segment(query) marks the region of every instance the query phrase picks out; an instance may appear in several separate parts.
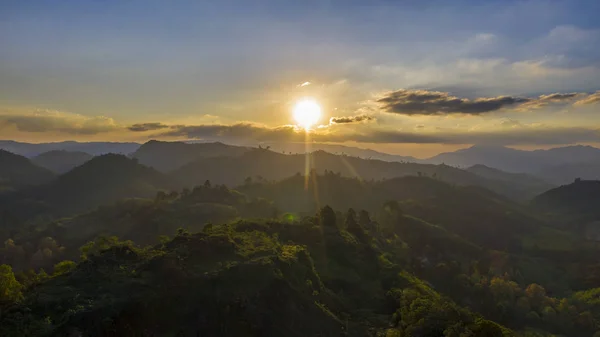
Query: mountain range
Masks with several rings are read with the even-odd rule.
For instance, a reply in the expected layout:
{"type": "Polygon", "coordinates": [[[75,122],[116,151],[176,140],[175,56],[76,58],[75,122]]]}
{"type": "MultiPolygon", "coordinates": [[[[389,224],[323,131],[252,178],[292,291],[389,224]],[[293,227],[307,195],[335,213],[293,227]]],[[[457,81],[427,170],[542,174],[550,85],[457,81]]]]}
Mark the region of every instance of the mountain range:
{"type": "Polygon", "coordinates": [[[600,182],[581,180],[558,188],[530,174],[509,172],[477,163],[464,169],[444,164],[388,161],[333,151],[316,150],[310,153],[284,154],[269,147],[249,148],[216,143],[193,144],[151,141],[129,154],[94,155],[69,151],[51,151],[30,158],[0,150],[0,178],[11,189],[0,194],[0,255],[1,267],[0,336],[109,335],[127,336],[152,322],[152,335],[263,336],[297,335],[316,336],[592,336],[598,331],[600,266],[597,261],[600,215],[595,209],[600,197],[600,182]]]}
{"type": "MultiPolygon", "coordinates": [[[[480,165],[512,173],[525,173],[555,185],[568,184],[577,178],[586,179],[600,179],[600,149],[590,146],[577,145],[540,150],[527,151],[500,146],[477,145],[451,152],[441,153],[430,158],[421,159],[413,157],[390,154],[367,149],[334,144],[311,143],[309,147],[302,143],[271,143],[259,146],[286,154],[302,154],[306,152],[324,151],[332,154],[391,162],[404,162],[426,164],[442,164],[462,168],[480,165]]],[[[30,158],[43,155],[35,160],[38,164],[58,173],[64,173],[86,158],[81,154],[57,153],[51,151],[83,152],[92,155],[111,153],[126,154],[138,159],[140,163],[151,166],[162,172],[168,172],[203,158],[239,156],[255,148],[218,143],[165,142],[152,140],[144,144],[99,142],[88,143],[70,142],[32,144],[9,141],[0,141],[0,148],[30,158]],[[43,158],[47,156],[56,157],[60,155],[64,156],[56,168],[44,163],[43,158]],[[62,163],[70,160],[75,164],[62,163]],[[43,154],[50,151],[52,155],[43,154]]]]}

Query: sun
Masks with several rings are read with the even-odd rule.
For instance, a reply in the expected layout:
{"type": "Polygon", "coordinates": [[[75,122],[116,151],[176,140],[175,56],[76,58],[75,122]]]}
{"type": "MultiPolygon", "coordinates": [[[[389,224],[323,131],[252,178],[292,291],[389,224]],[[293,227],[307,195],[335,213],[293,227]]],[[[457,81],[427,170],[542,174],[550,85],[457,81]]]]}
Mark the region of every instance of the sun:
{"type": "Polygon", "coordinates": [[[297,102],[294,107],[293,111],[293,115],[296,122],[301,126],[307,129],[316,124],[319,120],[321,116],[321,108],[315,100],[311,99],[304,99],[297,102]]]}

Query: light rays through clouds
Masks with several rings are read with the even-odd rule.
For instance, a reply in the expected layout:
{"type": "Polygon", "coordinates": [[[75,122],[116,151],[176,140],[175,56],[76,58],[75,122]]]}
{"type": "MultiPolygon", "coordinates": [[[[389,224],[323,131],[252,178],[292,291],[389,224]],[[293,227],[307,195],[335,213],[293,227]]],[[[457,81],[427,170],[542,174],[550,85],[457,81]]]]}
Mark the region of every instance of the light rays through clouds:
{"type": "Polygon", "coordinates": [[[156,3],[137,0],[122,2],[40,3],[36,7],[13,1],[1,2],[0,39],[5,47],[0,55],[0,127],[2,138],[29,141],[89,140],[144,141],[150,139],[219,141],[254,145],[267,142],[305,142],[306,134],[293,118],[293,104],[304,97],[312,97],[322,108],[320,122],[310,128],[310,141],[319,142],[364,144],[372,148],[397,146],[397,153],[413,148],[402,144],[427,144],[442,151],[444,146],[478,144],[549,146],[579,143],[600,144],[598,133],[600,126],[600,26],[595,13],[600,12],[600,3],[586,0],[564,1],[531,0],[521,1],[402,2],[378,1],[367,4],[351,1],[306,2],[269,0],[250,5],[247,1],[156,3]]]}

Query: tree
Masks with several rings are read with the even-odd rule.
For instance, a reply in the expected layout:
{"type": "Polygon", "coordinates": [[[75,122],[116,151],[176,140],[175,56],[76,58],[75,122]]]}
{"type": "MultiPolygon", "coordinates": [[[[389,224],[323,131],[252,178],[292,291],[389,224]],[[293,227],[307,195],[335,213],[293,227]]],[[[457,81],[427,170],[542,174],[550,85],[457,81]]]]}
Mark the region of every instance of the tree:
{"type": "Polygon", "coordinates": [[[54,271],[53,276],[56,276],[61,275],[67,273],[71,271],[76,268],[76,263],[72,261],[68,260],[67,260],[57,263],[54,267],[54,271]]]}
{"type": "Polygon", "coordinates": [[[533,283],[528,286],[525,290],[526,295],[530,298],[530,302],[532,307],[539,310],[543,308],[546,301],[546,293],[545,289],[541,286],[537,284],[533,283]]]}
{"type": "Polygon", "coordinates": [[[204,183],[204,187],[206,188],[210,188],[211,187],[211,183],[210,180],[206,180],[204,183]]]}
{"type": "Polygon", "coordinates": [[[22,286],[16,279],[11,266],[4,264],[0,266],[0,303],[13,303],[19,301],[22,297],[22,291],[21,293],[22,286]]]}
{"type": "Polygon", "coordinates": [[[347,213],[345,221],[345,225],[347,230],[355,236],[358,240],[362,242],[366,242],[367,240],[367,236],[363,228],[356,220],[356,212],[351,208],[350,208],[347,213]]]}
{"type": "Polygon", "coordinates": [[[331,207],[327,205],[321,209],[319,213],[319,218],[321,226],[324,227],[335,228],[336,226],[336,217],[335,213],[331,207]]]}

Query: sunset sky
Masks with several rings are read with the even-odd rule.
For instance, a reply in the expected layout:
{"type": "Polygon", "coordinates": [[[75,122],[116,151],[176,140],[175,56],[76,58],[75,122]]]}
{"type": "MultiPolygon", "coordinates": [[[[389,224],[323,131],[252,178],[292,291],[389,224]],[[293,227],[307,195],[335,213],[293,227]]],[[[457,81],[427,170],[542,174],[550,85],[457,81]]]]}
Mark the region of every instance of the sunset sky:
{"type": "Polygon", "coordinates": [[[321,106],[322,116],[309,132],[313,141],[331,142],[420,157],[477,144],[504,145],[523,148],[543,148],[568,144],[600,144],[600,1],[509,1],[325,0],[287,1],[281,0],[199,1],[109,0],[21,1],[5,0],[0,2],[0,138],[31,142],[70,140],[88,141],[207,140],[249,144],[272,142],[304,141],[306,135],[293,118],[294,104],[308,96],[321,106]]]}

